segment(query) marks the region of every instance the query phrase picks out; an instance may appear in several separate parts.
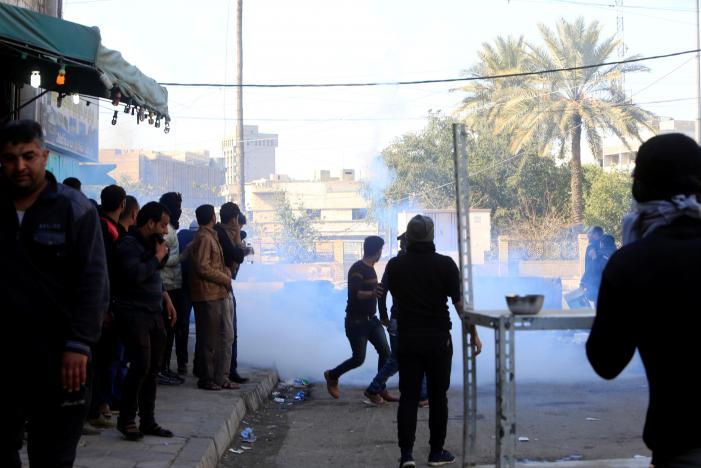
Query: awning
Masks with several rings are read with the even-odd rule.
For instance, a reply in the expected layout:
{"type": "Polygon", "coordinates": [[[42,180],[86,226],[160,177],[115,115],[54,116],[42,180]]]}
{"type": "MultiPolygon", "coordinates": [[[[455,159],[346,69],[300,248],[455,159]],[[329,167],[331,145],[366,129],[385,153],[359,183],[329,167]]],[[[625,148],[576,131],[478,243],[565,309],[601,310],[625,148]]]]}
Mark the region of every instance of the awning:
{"type": "Polygon", "coordinates": [[[125,60],[120,53],[101,46],[100,30],[10,5],[0,3],[0,77],[16,83],[30,83],[31,71],[38,70],[42,77],[42,88],[66,94],[76,93],[103,98],[111,98],[112,90],[108,85],[116,86],[122,94],[121,102],[142,107],[168,119],[167,90],[125,60]],[[65,67],[65,84],[60,87],[54,83],[61,67],[65,67]]]}

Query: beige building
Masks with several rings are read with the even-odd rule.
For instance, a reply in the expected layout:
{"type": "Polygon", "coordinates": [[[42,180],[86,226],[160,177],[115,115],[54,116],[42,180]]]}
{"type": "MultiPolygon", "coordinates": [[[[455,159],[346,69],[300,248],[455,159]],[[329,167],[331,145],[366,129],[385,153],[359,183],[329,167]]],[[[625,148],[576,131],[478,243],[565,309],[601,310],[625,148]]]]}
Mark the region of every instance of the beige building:
{"type": "Polygon", "coordinates": [[[28,9],[34,11],[57,17],[62,17],[62,10],[63,0],[0,0],[0,3],[3,3],[28,9]]]}
{"type": "Polygon", "coordinates": [[[659,118],[652,124],[653,130],[646,128],[640,129],[641,141],[637,140],[630,141],[627,147],[617,136],[611,136],[604,138],[603,145],[603,169],[609,171],[620,171],[631,172],[634,167],[635,158],[637,154],[637,150],[642,143],[652,137],[658,134],[673,133],[682,133],[695,140],[696,122],[685,120],[677,120],[670,118],[659,118]]]}
{"type": "MultiPolygon", "coordinates": [[[[249,125],[244,125],[243,135],[244,155],[244,177],[246,183],[261,179],[268,179],[276,172],[275,157],[275,151],[278,145],[278,134],[260,133],[257,126],[249,125]]],[[[225,180],[226,192],[230,194],[238,192],[238,185],[236,177],[236,150],[237,136],[235,134],[222,139],[222,149],[226,171],[225,180]]]]}
{"type": "Polygon", "coordinates": [[[274,175],[270,180],[259,180],[246,184],[246,212],[254,230],[260,253],[270,261],[275,257],[275,246],[279,244],[284,236],[283,227],[279,218],[280,197],[285,198],[294,215],[307,217],[318,237],[315,249],[318,256],[334,258],[334,248],[339,249],[339,242],[352,244],[355,252],[358,243],[370,235],[378,235],[378,223],[368,218],[368,200],[363,196],[363,183],[355,179],[355,170],[343,170],[339,177],[331,177],[330,171],[318,171],[314,180],[308,181],[294,181],[283,175],[274,175]]]}

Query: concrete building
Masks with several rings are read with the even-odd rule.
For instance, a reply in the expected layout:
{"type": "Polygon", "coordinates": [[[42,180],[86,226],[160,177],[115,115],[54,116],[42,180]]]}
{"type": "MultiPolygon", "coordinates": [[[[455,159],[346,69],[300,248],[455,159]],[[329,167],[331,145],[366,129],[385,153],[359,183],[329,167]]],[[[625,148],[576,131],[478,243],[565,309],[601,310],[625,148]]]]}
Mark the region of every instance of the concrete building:
{"type": "Polygon", "coordinates": [[[673,133],[682,133],[695,140],[696,121],[678,120],[670,118],[658,118],[652,124],[653,130],[646,128],[640,130],[641,140],[630,141],[627,147],[617,136],[609,136],[603,139],[603,159],[602,163],[604,170],[611,171],[624,171],[629,172],[633,170],[638,147],[646,140],[658,134],[673,133]]]}
{"type": "Polygon", "coordinates": [[[275,175],[268,180],[258,180],[246,184],[246,212],[255,234],[255,240],[258,244],[258,250],[265,261],[274,261],[276,256],[276,247],[285,235],[279,216],[280,197],[284,197],[295,216],[304,216],[311,220],[312,227],[317,234],[316,253],[321,257],[334,258],[334,249],[343,248],[342,244],[353,245],[353,253],[365,237],[378,234],[379,230],[378,223],[368,217],[369,202],[363,195],[363,184],[355,178],[355,170],[345,170],[337,177],[331,177],[330,171],[318,171],[314,181],[295,181],[284,175],[275,175]]]}
{"type": "Polygon", "coordinates": [[[183,207],[195,207],[205,203],[216,205],[223,203],[221,195],[221,188],[224,183],[224,168],[221,160],[210,158],[209,152],[168,151],[162,152],[135,150],[103,149],[100,153],[100,163],[113,164],[116,168],[109,174],[124,185],[136,184],[144,190],[154,190],[151,196],[168,191],[177,191],[183,195],[183,207]]]}
{"type": "Polygon", "coordinates": [[[57,17],[62,17],[62,8],[63,0],[0,0],[0,3],[3,3],[28,9],[34,11],[57,17]]]}
{"type": "MultiPolygon", "coordinates": [[[[258,126],[250,125],[245,125],[243,130],[244,154],[244,177],[246,183],[261,179],[268,179],[276,172],[275,157],[275,150],[278,145],[278,134],[259,133],[258,126]]],[[[225,183],[227,193],[231,194],[238,192],[238,185],[236,177],[236,153],[237,135],[234,134],[223,139],[222,144],[222,149],[226,171],[225,183]]]]}

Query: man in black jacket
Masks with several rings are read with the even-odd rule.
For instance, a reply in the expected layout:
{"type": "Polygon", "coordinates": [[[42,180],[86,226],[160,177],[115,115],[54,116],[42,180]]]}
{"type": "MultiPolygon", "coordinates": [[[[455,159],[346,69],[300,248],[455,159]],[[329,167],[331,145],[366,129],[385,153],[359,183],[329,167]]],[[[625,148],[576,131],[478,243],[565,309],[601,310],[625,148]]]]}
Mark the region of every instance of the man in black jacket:
{"type": "Polygon", "coordinates": [[[0,351],[5,358],[3,363],[5,380],[2,408],[3,420],[0,431],[0,467],[21,467],[19,451],[23,443],[23,428],[27,420],[29,458],[31,466],[72,467],[87,410],[88,390],[86,386],[90,350],[99,337],[103,313],[107,308],[109,293],[104,246],[96,210],[84,195],[57,182],[54,176],[46,170],[48,155],[40,125],[32,121],[13,121],[0,130],[0,291],[3,325],[7,331],[0,342],[0,351]]]}
{"type": "MultiPolygon", "coordinates": [[[[401,394],[397,417],[399,445],[401,452],[400,468],[414,467],[413,451],[421,383],[425,373],[426,376],[430,409],[429,415],[430,445],[429,466],[438,466],[455,462],[455,457],[444,449],[447,427],[448,411],[447,392],[450,382],[453,349],[450,331],[451,323],[447,299],[451,299],[457,312],[461,312],[460,272],[452,258],[437,254],[435,250],[433,221],[428,217],[417,215],[408,224],[406,232],[407,254],[390,259],[385,271],[387,286],[399,311],[398,320],[398,357],[401,394]]],[[[477,354],[481,351],[481,342],[473,325],[471,331],[477,354]]]]}
{"type": "Polygon", "coordinates": [[[667,134],[651,138],[639,148],[633,178],[632,194],[638,204],[634,212],[624,218],[624,247],[612,255],[604,270],[598,300],[597,313],[587,344],[587,355],[594,370],[605,379],[613,379],[626,367],[637,349],[645,366],[650,396],[643,438],[646,444],[652,451],[654,468],[701,467],[701,431],[697,428],[701,417],[701,400],[699,396],[699,377],[694,366],[701,356],[698,340],[701,323],[698,292],[701,281],[701,206],[698,201],[701,190],[701,150],[693,140],[681,134],[667,134]]]}
{"type": "Polygon", "coordinates": [[[135,228],[118,243],[118,260],[120,273],[123,279],[114,295],[113,307],[117,328],[130,364],[124,384],[123,395],[117,427],[127,440],[134,441],[141,439],[144,434],[171,438],[174,433],[159,426],[155,420],[156,381],[165,345],[166,335],[162,305],[166,304],[166,318],[175,324],[176,312],[164,288],[160,273],[167,259],[168,251],[163,237],[167,232],[170,218],[166,208],[158,202],[149,202],[139,211],[135,228]],[[134,420],[138,409],[140,424],[138,429],[134,420]]]}

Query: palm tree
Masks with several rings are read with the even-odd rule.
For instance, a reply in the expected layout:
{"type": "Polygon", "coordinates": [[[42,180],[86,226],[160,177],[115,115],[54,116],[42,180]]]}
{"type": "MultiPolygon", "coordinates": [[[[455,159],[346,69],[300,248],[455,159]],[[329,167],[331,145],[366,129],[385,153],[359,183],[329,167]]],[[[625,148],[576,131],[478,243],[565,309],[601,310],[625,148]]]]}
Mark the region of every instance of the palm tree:
{"type": "MultiPolygon", "coordinates": [[[[640,139],[639,126],[648,126],[652,115],[627,99],[622,86],[623,73],[647,71],[646,67],[637,63],[602,65],[578,70],[547,73],[523,77],[473,82],[462,89],[470,94],[458,109],[469,123],[475,119],[485,119],[494,125],[495,132],[505,132],[510,138],[512,151],[516,152],[527,144],[536,144],[541,154],[551,154],[556,148],[561,156],[565,155],[569,146],[571,174],[571,199],[572,221],[581,224],[583,217],[581,146],[583,136],[595,157],[602,158],[602,132],[612,132],[628,146],[632,138],[640,139]]],[[[609,62],[620,44],[615,35],[601,40],[602,25],[596,21],[587,24],[581,16],[572,23],[561,18],[557,23],[555,33],[542,23],[539,28],[544,45],[538,46],[518,40],[497,38],[494,47],[484,43],[480,56],[480,63],[471,71],[492,74],[559,69],[609,62]]]]}

